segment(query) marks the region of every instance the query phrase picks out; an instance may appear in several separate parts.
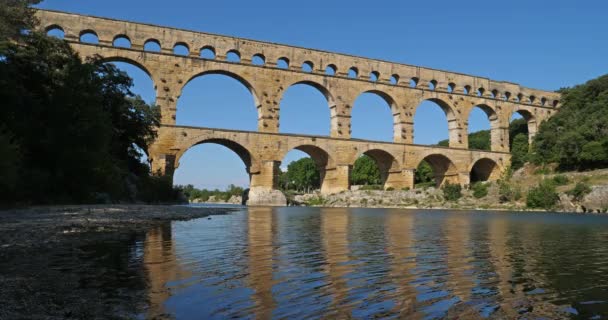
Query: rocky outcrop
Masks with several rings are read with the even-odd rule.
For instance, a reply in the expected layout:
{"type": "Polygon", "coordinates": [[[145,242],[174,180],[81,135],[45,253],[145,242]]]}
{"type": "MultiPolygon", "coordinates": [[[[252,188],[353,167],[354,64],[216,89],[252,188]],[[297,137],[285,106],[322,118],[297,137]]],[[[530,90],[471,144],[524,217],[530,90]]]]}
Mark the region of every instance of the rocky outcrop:
{"type": "Polygon", "coordinates": [[[593,186],[591,192],[585,196],[581,202],[582,207],[584,207],[585,211],[588,212],[602,213],[608,211],[608,185],[601,185],[597,186],[593,186]]]}
{"type": "Polygon", "coordinates": [[[197,198],[190,201],[192,203],[204,203],[225,204],[242,204],[242,197],[240,196],[233,195],[230,199],[226,200],[226,201],[215,196],[210,196],[208,200],[204,201],[201,199],[197,198]]]}
{"type": "Polygon", "coordinates": [[[246,196],[246,204],[249,206],[287,206],[287,200],[285,196],[281,191],[257,187],[252,187],[254,188],[250,188],[246,196]]]}

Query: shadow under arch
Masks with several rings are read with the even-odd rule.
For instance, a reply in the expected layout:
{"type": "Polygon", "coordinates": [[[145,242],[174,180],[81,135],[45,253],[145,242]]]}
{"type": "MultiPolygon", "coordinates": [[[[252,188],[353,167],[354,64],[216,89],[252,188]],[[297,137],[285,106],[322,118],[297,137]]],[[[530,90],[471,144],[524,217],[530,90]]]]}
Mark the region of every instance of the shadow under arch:
{"type": "MultiPolygon", "coordinates": [[[[358,159],[362,156],[365,155],[373,159],[380,173],[381,184],[385,190],[390,187],[394,187],[391,177],[392,176],[396,175],[396,178],[399,178],[401,174],[401,166],[397,158],[390,153],[386,151],[379,149],[370,149],[360,153],[356,159],[358,159]]],[[[353,166],[354,169],[354,163],[353,166]]]]}
{"type": "MultiPolygon", "coordinates": [[[[490,124],[490,151],[498,151],[502,150],[501,147],[501,139],[499,129],[500,131],[500,123],[499,118],[497,113],[493,108],[486,104],[477,104],[470,109],[468,113],[464,115],[464,116],[468,124],[468,122],[474,109],[479,109],[485,113],[490,124]]],[[[467,146],[470,150],[470,142],[467,146]]],[[[468,135],[473,132],[467,132],[468,135]]]]}
{"type": "MultiPolygon", "coordinates": [[[[414,122],[414,126],[416,126],[416,115],[421,105],[426,101],[431,102],[438,106],[444,113],[446,117],[447,123],[449,146],[452,147],[460,145],[461,140],[458,135],[458,130],[460,126],[457,118],[455,109],[451,105],[445,101],[439,98],[427,98],[422,100],[415,108],[413,113],[412,118],[414,122]]],[[[414,131],[414,135],[412,139],[413,142],[416,135],[414,131]]]]}
{"type": "MultiPolygon", "coordinates": [[[[329,117],[328,121],[329,125],[329,132],[326,134],[321,134],[328,136],[337,129],[337,124],[334,124],[335,112],[335,106],[336,104],[333,96],[329,90],[323,85],[317,82],[309,80],[302,80],[300,81],[296,81],[285,86],[285,87],[280,98],[279,107],[279,119],[283,119],[283,121],[280,120],[279,125],[279,131],[286,133],[296,133],[307,134],[307,132],[293,132],[289,130],[285,130],[285,126],[283,124],[285,117],[284,115],[285,105],[284,101],[290,88],[300,85],[311,87],[320,93],[325,98],[327,106],[329,117]]],[[[318,122],[319,119],[315,120],[318,122]]]]}
{"type": "Polygon", "coordinates": [[[470,169],[470,183],[479,182],[499,180],[501,172],[500,167],[494,160],[487,158],[481,158],[473,163],[470,169]]]}
{"type": "Polygon", "coordinates": [[[422,161],[426,161],[432,168],[435,181],[437,187],[440,187],[447,183],[456,184],[460,183],[458,175],[457,169],[453,161],[444,155],[440,154],[431,154],[426,156],[418,163],[417,168],[422,161]]]}
{"type": "Polygon", "coordinates": [[[320,176],[319,178],[321,190],[322,193],[327,190],[328,190],[330,186],[327,178],[329,178],[328,171],[335,170],[335,166],[332,158],[328,152],[320,147],[313,145],[304,144],[291,147],[281,156],[282,162],[289,152],[293,150],[297,150],[301,151],[305,153],[312,159],[316,166],[320,176]]]}
{"type": "Polygon", "coordinates": [[[370,94],[379,97],[389,108],[390,114],[389,116],[392,122],[392,137],[388,141],[398,142],[402,139],[400,139],[403,127],[402,128],[403,124],[399,116],[400,111],[397,104],[395,100],[392,96],[383,91],[375,89],[370,89],[364,91],[357,95],[356,99],[352,102],[351,117],[351,121],[353,132],[356,125],[355,122],[354,112],[357,102],[360,98],[366,94],[370,94]]]}

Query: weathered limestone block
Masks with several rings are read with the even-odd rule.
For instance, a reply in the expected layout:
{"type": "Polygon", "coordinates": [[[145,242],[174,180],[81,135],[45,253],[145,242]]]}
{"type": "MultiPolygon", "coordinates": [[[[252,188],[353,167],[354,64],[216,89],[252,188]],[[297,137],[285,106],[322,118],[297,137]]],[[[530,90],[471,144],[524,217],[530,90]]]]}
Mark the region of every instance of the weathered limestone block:
{"type": "Polygon", "coordinates": [[[281,191],[277,190],[260,187],[253,187],[250,188],[247,196],[246,205],[251,206],[287,206],[287,200],[285,196],[281,191]]]}

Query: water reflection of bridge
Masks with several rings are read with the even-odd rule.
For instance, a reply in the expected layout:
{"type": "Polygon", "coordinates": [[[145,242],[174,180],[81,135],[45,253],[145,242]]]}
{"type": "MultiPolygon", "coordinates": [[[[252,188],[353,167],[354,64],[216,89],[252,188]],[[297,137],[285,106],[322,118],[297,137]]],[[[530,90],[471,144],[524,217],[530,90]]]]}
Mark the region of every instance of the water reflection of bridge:
{"type": "MultiPolygon", "coordinates": [[[[431,223],[440,222],[433,233],[435,239],[414,232],[420,227],[417,214],[400,210],[388,210],[382,215],[363,217],[345,209],[321,209],[319,216],[298,227],[318,229],[312,231],[320,253],[317,257],[320,261],[292,261],[293,257],[281,250],[282,241],[300,240],[300,234],[284,234],[295,230],[289,219],[283,219],[279,208],[249,208],[246,218],[247,233],[243,240],[246,248],[243,261],[245,277],[241,283],[250,290],[251,311],[259,320],[278,316],[277,310],[284,309],[285,297],[280,295],[281,282],[291,280],[278,275],[286,265],[290,268],[299,263],[321,265],[322,283],[314,294],[321,297],[318,308],[323,311],[323,317],[338,318],[353,317],[362,302],[357,294],[364,290],[373,290],[373,299],[391,301],[389,310],[383,310],[382,316],[390,315],[399,317],[422,318],[427,312],[440,313],[474,319],[494,308],[502,315],[509,317],[518,314],[512,302],[526,299],[523,286],[513,282],[515,269],[532,274],[531,261],[521,261],[515,266],[508,247],[519,244],[509,243],[511,228],[507,220],[495,218],[473,224],[470,215],[456,214],[435,219],[431,223]],[[374,250],[383,261],[359,260],[357,255],[367,255],[366,250],[374,250]],[[352,280],[368,276],[376,279],[365,279],[373,288],[361,288],[361,283],[352,280]],[[363,242],[364,246],[353,251],[353,242],[363,242]],[[364,225],[377,219],[384,219],[383,224],[364,225]],[[424,249],[433,247],[433,256],[429,259],[424,249]],[[368,234],[374,230],[374,239],[369,239],[361,234],[368,234]],[[378,243],[383,244],[383,252],[378,253],[378,243]],[[427,299],[432,294],[441,294],[435,298],[427,299]],[[372,229],[380,226],[383,231],[372,229]]],[[[180,263],[171,231],[171,225],[167,225],[149,230],[144,243],[144,261],[148,275],[149,317],[166,314],[165,305],[172,293],[169,284],[181,279],[205,276],[196,274],[180,263]]]]}

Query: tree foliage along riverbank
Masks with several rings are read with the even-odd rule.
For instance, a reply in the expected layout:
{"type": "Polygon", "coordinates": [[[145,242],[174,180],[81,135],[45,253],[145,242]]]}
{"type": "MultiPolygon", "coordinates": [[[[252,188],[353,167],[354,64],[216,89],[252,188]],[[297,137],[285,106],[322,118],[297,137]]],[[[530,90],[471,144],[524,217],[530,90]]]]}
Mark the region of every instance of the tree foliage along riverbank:
{"type": "Polygon", "coordinates": [[[141,162],[142,152],[155,137],[155,129],[159,123],[159,113],[157,107],[147,105],[142,99],[131,92],[132,80],[114,66],[95,59],[83,62],[67,43],[34,31],[33,11],[26,6],[39,1],[2,1],[0,12],[0,98],[3,103],[0,113],[0,175],[0,203],[73,203],[128,200],[169,201],[177,198],[178,192],[172,188],[170,179],[150,177],[148,166],[141,162]]]}
{"type": "Polygon", "coordinates": [[[548,164],[553,163],[558,164],[558,170],[584,170],[608,167],[608,74],[571,88],[561,89],[562,97],[562,107],[554,116],[540,125],[539,130],[534,140],[531,156],[533,162],[537,164],[548,164]]]}

